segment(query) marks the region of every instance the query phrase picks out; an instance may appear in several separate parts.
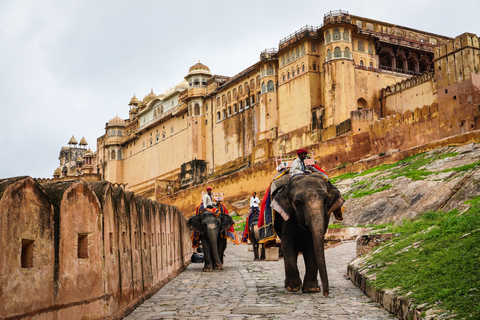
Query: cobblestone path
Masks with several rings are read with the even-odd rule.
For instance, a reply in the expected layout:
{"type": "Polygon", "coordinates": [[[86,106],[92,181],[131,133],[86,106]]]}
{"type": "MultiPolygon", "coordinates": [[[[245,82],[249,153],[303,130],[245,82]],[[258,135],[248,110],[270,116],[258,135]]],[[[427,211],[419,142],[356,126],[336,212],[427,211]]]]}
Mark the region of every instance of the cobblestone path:
{"type": "MultiPolygon", "coordinates": [[[[283,260],[253,262],[253,252],[248,252],[246,245],[235,245],[228,244],[223,271],[202,272],[203,263],[193,263],[182,273],[136,309],[124,319],[128,320],[167,319],[226,319],[230,320],[257,319],[301,319],[356,320],[370,320],[393,319],[392,315],[366,296],[345,277],[348,262],[355,257],[355,241],[350,241],[326,250],[326,256],[330,287],[330,294],[327,299],[320,293],[315,294],[291,293],[286,291],[283,286],[284,278],[283,260]]],[[[304,273],[302,256],[299,256],[299,266],[302,279],[304,273]]]]}

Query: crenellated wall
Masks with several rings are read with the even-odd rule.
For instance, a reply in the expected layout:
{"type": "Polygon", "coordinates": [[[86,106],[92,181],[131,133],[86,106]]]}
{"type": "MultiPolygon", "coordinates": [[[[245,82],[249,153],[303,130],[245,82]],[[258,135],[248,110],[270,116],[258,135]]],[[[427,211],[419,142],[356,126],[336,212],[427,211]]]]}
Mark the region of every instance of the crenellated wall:
{"type": "Polygon", "coordinates": [[[85,182],[78,180],[51,182],[41,184],[29,177],[0,179],[0,319],[97,319],[102,318],[119,319],[156,291],[188,265],[192,251],[189,230],[184,216],[177,208],[142,198],[106,182],[85,182]]]}

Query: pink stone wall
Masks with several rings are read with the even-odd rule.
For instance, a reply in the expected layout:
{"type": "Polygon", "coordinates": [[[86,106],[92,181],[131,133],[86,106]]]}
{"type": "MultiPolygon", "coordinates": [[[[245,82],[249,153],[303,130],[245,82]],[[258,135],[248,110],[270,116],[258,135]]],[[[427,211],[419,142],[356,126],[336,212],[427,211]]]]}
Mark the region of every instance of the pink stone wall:
{"type": "Polygon", "coordinates": [[[0,179],[0,319],[95,319],[102,318],[119,319],[133,309],[135,305],[150,296],[187,266],[192,253],[189,230],[184,216],[177,208],[141,198],[107,182],[55,181],[40,184],[29,177],[0,179]],[[170,240],[178,243],[164,243],[170,240]]]}

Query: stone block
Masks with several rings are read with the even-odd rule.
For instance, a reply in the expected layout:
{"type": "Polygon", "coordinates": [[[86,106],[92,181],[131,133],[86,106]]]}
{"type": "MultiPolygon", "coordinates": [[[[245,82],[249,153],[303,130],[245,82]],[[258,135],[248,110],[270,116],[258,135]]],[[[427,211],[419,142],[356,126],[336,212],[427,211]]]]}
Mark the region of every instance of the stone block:
{"type": "Polygon", "coordinates": [[[279,259],[279,248],[277,247],[273,247],[265,249],[265,260],[268,261],[278,261],[279,259]]]}

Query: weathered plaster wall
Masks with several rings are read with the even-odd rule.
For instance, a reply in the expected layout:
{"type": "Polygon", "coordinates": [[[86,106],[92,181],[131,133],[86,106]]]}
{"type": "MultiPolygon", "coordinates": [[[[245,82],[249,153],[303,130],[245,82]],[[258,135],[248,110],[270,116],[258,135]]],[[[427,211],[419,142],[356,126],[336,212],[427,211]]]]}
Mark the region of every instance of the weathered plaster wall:
{"type": "Polygon", "coordinates": [[[0,179],[0,319],[77,319],[120,318],[137,304],[155,292],[188,264],[191,253],[190,233],[184,216],[178,209],[139,197],[107,182],[97,182],[87,183],[77,180],[39,184],[30,177],[0,179]]]}

